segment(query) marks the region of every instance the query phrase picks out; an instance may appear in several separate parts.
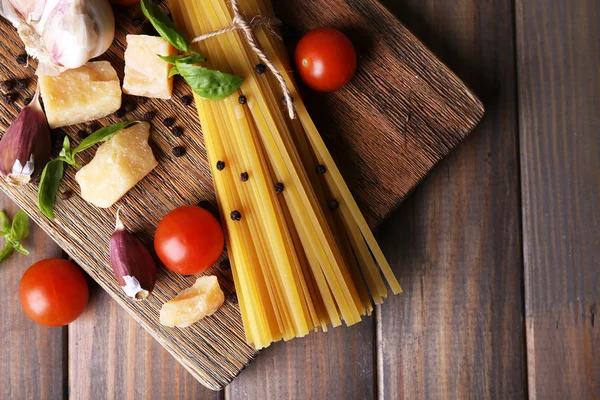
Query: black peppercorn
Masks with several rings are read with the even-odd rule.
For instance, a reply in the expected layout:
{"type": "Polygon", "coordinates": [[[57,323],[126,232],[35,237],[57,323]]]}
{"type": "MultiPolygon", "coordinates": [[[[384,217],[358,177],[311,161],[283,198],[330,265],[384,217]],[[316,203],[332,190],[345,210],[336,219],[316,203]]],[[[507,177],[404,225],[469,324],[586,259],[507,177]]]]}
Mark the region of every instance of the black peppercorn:
{"type": "Polygon", "coordinates": [[[216,164],[216,166],[217,170],[222,171],[224,169],[226,165],[224,161],[218,161],[216,164]]]}
{"type": "Polygon", "coordinates": [[[316,166],[316,170],[317,174],[325,174],[327,170],[327,168],[323,165],[320,164],[316,166]]]}
{"type": "Polygon", "coordinates": [[[276,193],[280,193],[283,192],[284,188],[284,184],[280,182],[279,182],[275,184],[275,191],[276,193]]]}
{"type": "Polygon", "coordinates": [[[87,137],[88,135],[87,131],[82,129],[79,129],[77,133],[79,138],[83,139],[87,137]]]}
{"type": "Polygon", "coordinates": [[[241,94],[238,98],[238,100],[239,104],[243,104],[242,105],[247,103],[247,99],[246,96],[242,95],[241,94]]]}
{"type": "Polygon", "coordinates": [[[16,56],[16,61],[19,65],[23,65],[27,64],[27,60],[28,58],[27,54],[23,53],[16,56]]]}
{"type": "Polygon", "coordinates": [[[26,105],[26,106],[30,104],[33,99],[32,97],[28,97],[24,99],[24,105],[26,105]]]}
{"type": "Polygon", "coordinates": [[[66,190],[60,193],[60,198],[63,200],[67,200],[72,197],[73,193],[71,190],[66,190]]]}
{"type": "Polygon", "coordinates": [[[88,135],[93,133],[101,127],[101,125],[95,122],[91,124],[86,126],[85,130],[88,135]]]}
{"type": "Polygon", "coordinates": [[[168,117],[163,120],[163,124],[167,127],[171,127],[175,122],[173,118],[169,117],[168,117]]]}
{"type": "Polygon", "coordinates": [[[235,221],[240,221],[242,217],[241,213],[237,210],[235,210],[230,213],[230,218],[235,221]]]}
{"type": "Polygon", "coordinates": [[[238,303],[238,298],[236,293],[232,293],[229,297],[231,303],[236,304],[238,303]]]}
{"type": "Polygon", "coordinates": [[[65,133],[62,129],[54,129],[56,130],[51,130],[50,135],[51,133],[51,147],[52,153],[54,153],[58,154],[62,149],[65,133]]]}
{"type": "Polygon", "coordinates": [[[148,21],[147,21],[143,23],[142,28],[143,33],[150,36],[156,36],[159,34],[158,33],[151,23],[148,21]]]}
{"type": "Polygon", "coordinates": [[[153,112],[149,111],[144,113],[142,119],[145,121],[150,121],[152,120],[154,116],[153,112]]]}
{"type": "Polygon", "coordinates": [[[14,81],[12,80],[5,80],[0,83],[0,89],[4,92],[8,92],[12,89],[14,85],[14,81]]]}
{"type": "Polygon", "coordinates": [[[184,106],[188,106],[192,104],[193,100],[193,98],[192,97],[188,95],[185,95],[181,97],[181,101],[184,106]]]}
{"type": "Polygon", "coordinates": [[[16,99],[16,94],[14,93],[8,93],[3,96],[3,100],[6,104],[10,105],[14,104],[14,103],[16,99]]]}
{"type": "Polygon", "coordinates": [[[221,269],[228,270],[231,268],[231,265],[229,260],[223,260],[220,265],[221,269]]]}
{"type": "Polygon", "coordinates": [[[263,74],[267,71],[267,67],[264,64],[260,63],[255,66],[255,71],[259,74],[263,74]]]}
{"type": "Polygon", "coordinates": [[[330,210],[336,210],[339,206],[339,202],[334,199],[333,199],[328,202],[328,206],[330,210]]]}
{"type": "Polygon", "coordinates": [[[240,178],[242,182],[244,182],[248,181],[249,177],[248,173],[246,172],[244,172],[240,174],[240,178]]]}
{"type": "Polygon", "coordinates": [[[26,79],[20,79],[16,80],[15,84],[17,88],[18,89],[23,90],[27,88],[28,86],[28,80],[26,79]]]}
{"type": "Polygon", "coordinates": [[[144,19],[143,18],[139,16],[136,16],[131,19],[131,22],[134,27],[139,27],[144,21],[144,19]]]}
{"type": "Polygon", "coordinates": [[[171,130],[172,134],[176,137],[179,137],[183,135],[183,130],[182,128],[178,126],[173,126],[171,130]]]}
{"type": "Polygon", "coordinates": [[[181,146],[177,146],[172,149],[172,154],[177,157],[180,157],[184,155],[186,151],[185,152],[185,148],[181,146]]]}
{"type": "Polygon", "coordinates": [[[123,103],[123,108],[126,112],[130,112],[136,109],[136,105],[134,102],[128,101],[123,103]]]}
{"type": "Polygon", "coordinates": [[[124,109],[122,107],[118,109],[115,113],[116,117],[121,118],[123,118],[124,117],[126,113],[124,109]]]}

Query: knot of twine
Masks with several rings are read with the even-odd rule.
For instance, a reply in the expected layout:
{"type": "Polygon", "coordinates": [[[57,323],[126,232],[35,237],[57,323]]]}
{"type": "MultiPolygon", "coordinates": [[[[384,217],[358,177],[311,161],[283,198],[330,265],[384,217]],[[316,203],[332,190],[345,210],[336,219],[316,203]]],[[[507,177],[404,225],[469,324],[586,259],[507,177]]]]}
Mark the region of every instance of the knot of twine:
{"type": "Polygon", "coordinates": [[[251,49],[255,52],[258,57],[269,69],[273,73],[280,85],[290,118],[294,119],[296,114],[293,104],[293,99],[289,88],[286,83],[285,79],[281,73],[266,55],[258,45],[253,33],[253,28],[265,25],[272,27],[272,25],[280,24],[280,20],[259,16],[254,18],[250,21],[246,20],[242,15],[239,9],[238,0],[231,0],[231,5],[233,13],[232,25],[228,27],[198,36],[191,40],[191,43],[195,43],[229,32],[236,30],[242,30],[251,49]]]}

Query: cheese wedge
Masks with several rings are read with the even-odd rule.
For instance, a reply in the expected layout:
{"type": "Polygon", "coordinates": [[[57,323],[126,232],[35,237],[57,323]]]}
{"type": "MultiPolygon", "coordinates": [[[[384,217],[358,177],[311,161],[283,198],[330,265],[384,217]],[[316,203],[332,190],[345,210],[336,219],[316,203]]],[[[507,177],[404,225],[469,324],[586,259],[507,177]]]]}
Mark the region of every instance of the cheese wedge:
{"type": "Polygon", "coordinates": [[[93,159],[76,173],[75,178],[81,189],[81,197],[90,203],[102,208],[110,207],[134,186],[158,164],[148,143],[150,126],[146,121],[119,132],[108,141],[99,146],[93,159]]]}
{"type": "Polygon", "coordinates": [[[166,326],[173,327],[187,327],[205,317],[213,314],[224,302],[224,294],[218,283],[216,276],[203,276],[198,278],[192,287],[183,290],[173,299],[163,305],[160,312],[160,323],[166,326]]]}
{"type": "Polygon", "coordinates": [[[124,55],[125,63],[125,74],[123,84],[123,91],[128,94],[153,98],[170,99],[172,92],[172,86],[173,78],[169,78],[168,76],[171,65],[159,58],[157,55],[161,55],[166,56],[174,53],[174,49],[167,41],[160,37],[143,35],[126,35],[127,47],[124,55]]]}
{"type": "Polygon", "coordinates": [[[97,61],[88,63],[78,68],[65,71],[56,76],[39,76],[39,83],[49,127],[54,128],[76,124],[98,119],[117,111],[121,105],[121,94],[120,83],[115,70],[108,61],[97,61]]]}

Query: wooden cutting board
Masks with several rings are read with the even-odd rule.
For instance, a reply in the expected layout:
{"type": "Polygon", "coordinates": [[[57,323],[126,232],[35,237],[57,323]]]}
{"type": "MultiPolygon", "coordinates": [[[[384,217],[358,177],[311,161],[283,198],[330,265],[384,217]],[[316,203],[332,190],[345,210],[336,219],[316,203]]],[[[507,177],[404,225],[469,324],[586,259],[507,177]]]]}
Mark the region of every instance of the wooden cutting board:
{"type": "MultiPolygon", "coordinates": [[[[391,14],[375,0],[275,0],[277,14],[285,23],[283,31],[287,43],[291,45],[307,30],[320,26],[336,27],[347,33],[355,44],[360,57],[358,73],[350,85],[339,91],[328,94],[305,92],[306,102],[336,161],[373,229],[394,209],[438,161],[460,142],[477,124],[483,113],[483,106],[464,84],[439,61],[391,14]]],[[[194,106],[183,106],[179,98],[190,90],[177,81],[173,101],[148,100],[124,117],[138,120],[145,111],[154,111],[152,146],[160,165],[111,209],[98,209],[79,199],[73,168],[67,167],[61,190],[75,193],[70,199],[58,199],[55,209],[57,218],[49,221],[36,208],[37,183],[14,188],[1,181],[0,187],[22,208],[94,279],[202,383],[213,390],[223,388],[257,355],[256,351],[245,343],[239,310],[231,294],[234,290],[230,271],[217,265],[207,272],[217,275],[228,297],[225,305],[214,315],[186,329],[165,328],[158,323],[158,313],[162,304],[194,281],[194,277],[183,277],[160,269],[156,289],[148,302],[134,303],[124,296],[111,271],[107,249],[108,240],[113,230],[117,206],[121,208],[125,223],[151,248],[153,234],[158,221],[170,210],[183,204],[214,203],[214,194],[201,133],[194,106]],[[184,130],[184,135],[176,139],[161,122],[171,116],[184,130]],[[181,145],[188,150],[184,157],[176,158],[171,155],[172,147],[181,145]]],[[[0,42],[0,78],[4,80],[33,76],[35,62],[28,66],[19,65],[14,56],[22,53],[21,44],[12,26],[3,21],[0,27],[4,39],[0,42]]],[[[101,59],[109,59],[122,78],[124,42],[124,32],[141,33],[145,29],[140,8],[115,8],[118,30],[114,45],[101,59]]],[[[34,79],[30,78],[29,87],[18,94],[14,106],[0,101],[0,124],[3,132],[15,118],[25,98],[32,96],[35,88],[34,79]]],[[[77,132],[84,124],[52,133],[56,142],[61,142],[61,132],[79,141],[77,132]]],[[[122,120],[114,115],[99,121],[104,125],[122,120]]],[[[82,154],[81,161],[86,164],[93,155],[93,150],[82,154]]],[[[135,103],[139,100],[125,96],[123,101],[135,103]]]]}

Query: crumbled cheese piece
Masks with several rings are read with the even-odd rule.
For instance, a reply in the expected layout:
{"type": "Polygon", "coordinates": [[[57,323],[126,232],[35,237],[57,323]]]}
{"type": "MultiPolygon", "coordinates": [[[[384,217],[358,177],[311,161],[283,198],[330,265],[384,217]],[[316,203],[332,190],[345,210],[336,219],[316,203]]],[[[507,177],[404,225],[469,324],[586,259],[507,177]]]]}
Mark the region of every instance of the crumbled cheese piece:
{"type": "Polygon", "coordinates": [[[99,207],[104,208],[110,207],[156,166],[157,162],[148,143],[150,125],[146,121],[120,131],[108,141],[99,146],[93,159],[85,166],[78,171],[75,177],[81,188],[81,198],[99,207]]]}
{"type": "Polygon", "coordinates": [[[169,78],[168,75],[171,65],[159,58],[157,55],[161,55],[166,56],[174,53],[174,49],[167,41],[160,37],[143,35],[127,35],[127,48],[124,55],[125,63],[125,74],[123,84],[123,91],[128,94],[154,98],[171,99],[173,78],[169,78]]]}
{"type": "Polygon", "coordinates": [[[173,327],[185,327],[189,326],[203,318],[212,315],[224,302],[224,294],[218,283],[216,276],[204,276],[197,279],[193,286],[182,291],[173,299],[163,305],[160,312],[160,323],[166,326],[173,327]]]}
{"type": "Polygon", "coordinates": [[[39,83],[49,127],[54,128],[76,124],[98,119],[108,115],[119,109],[121,105],[121,94],[120,83],[115,70],[108,61],[97,61],[88,63],[78,68],[65,71],[56,76],[39,76],[39,83]]]}

